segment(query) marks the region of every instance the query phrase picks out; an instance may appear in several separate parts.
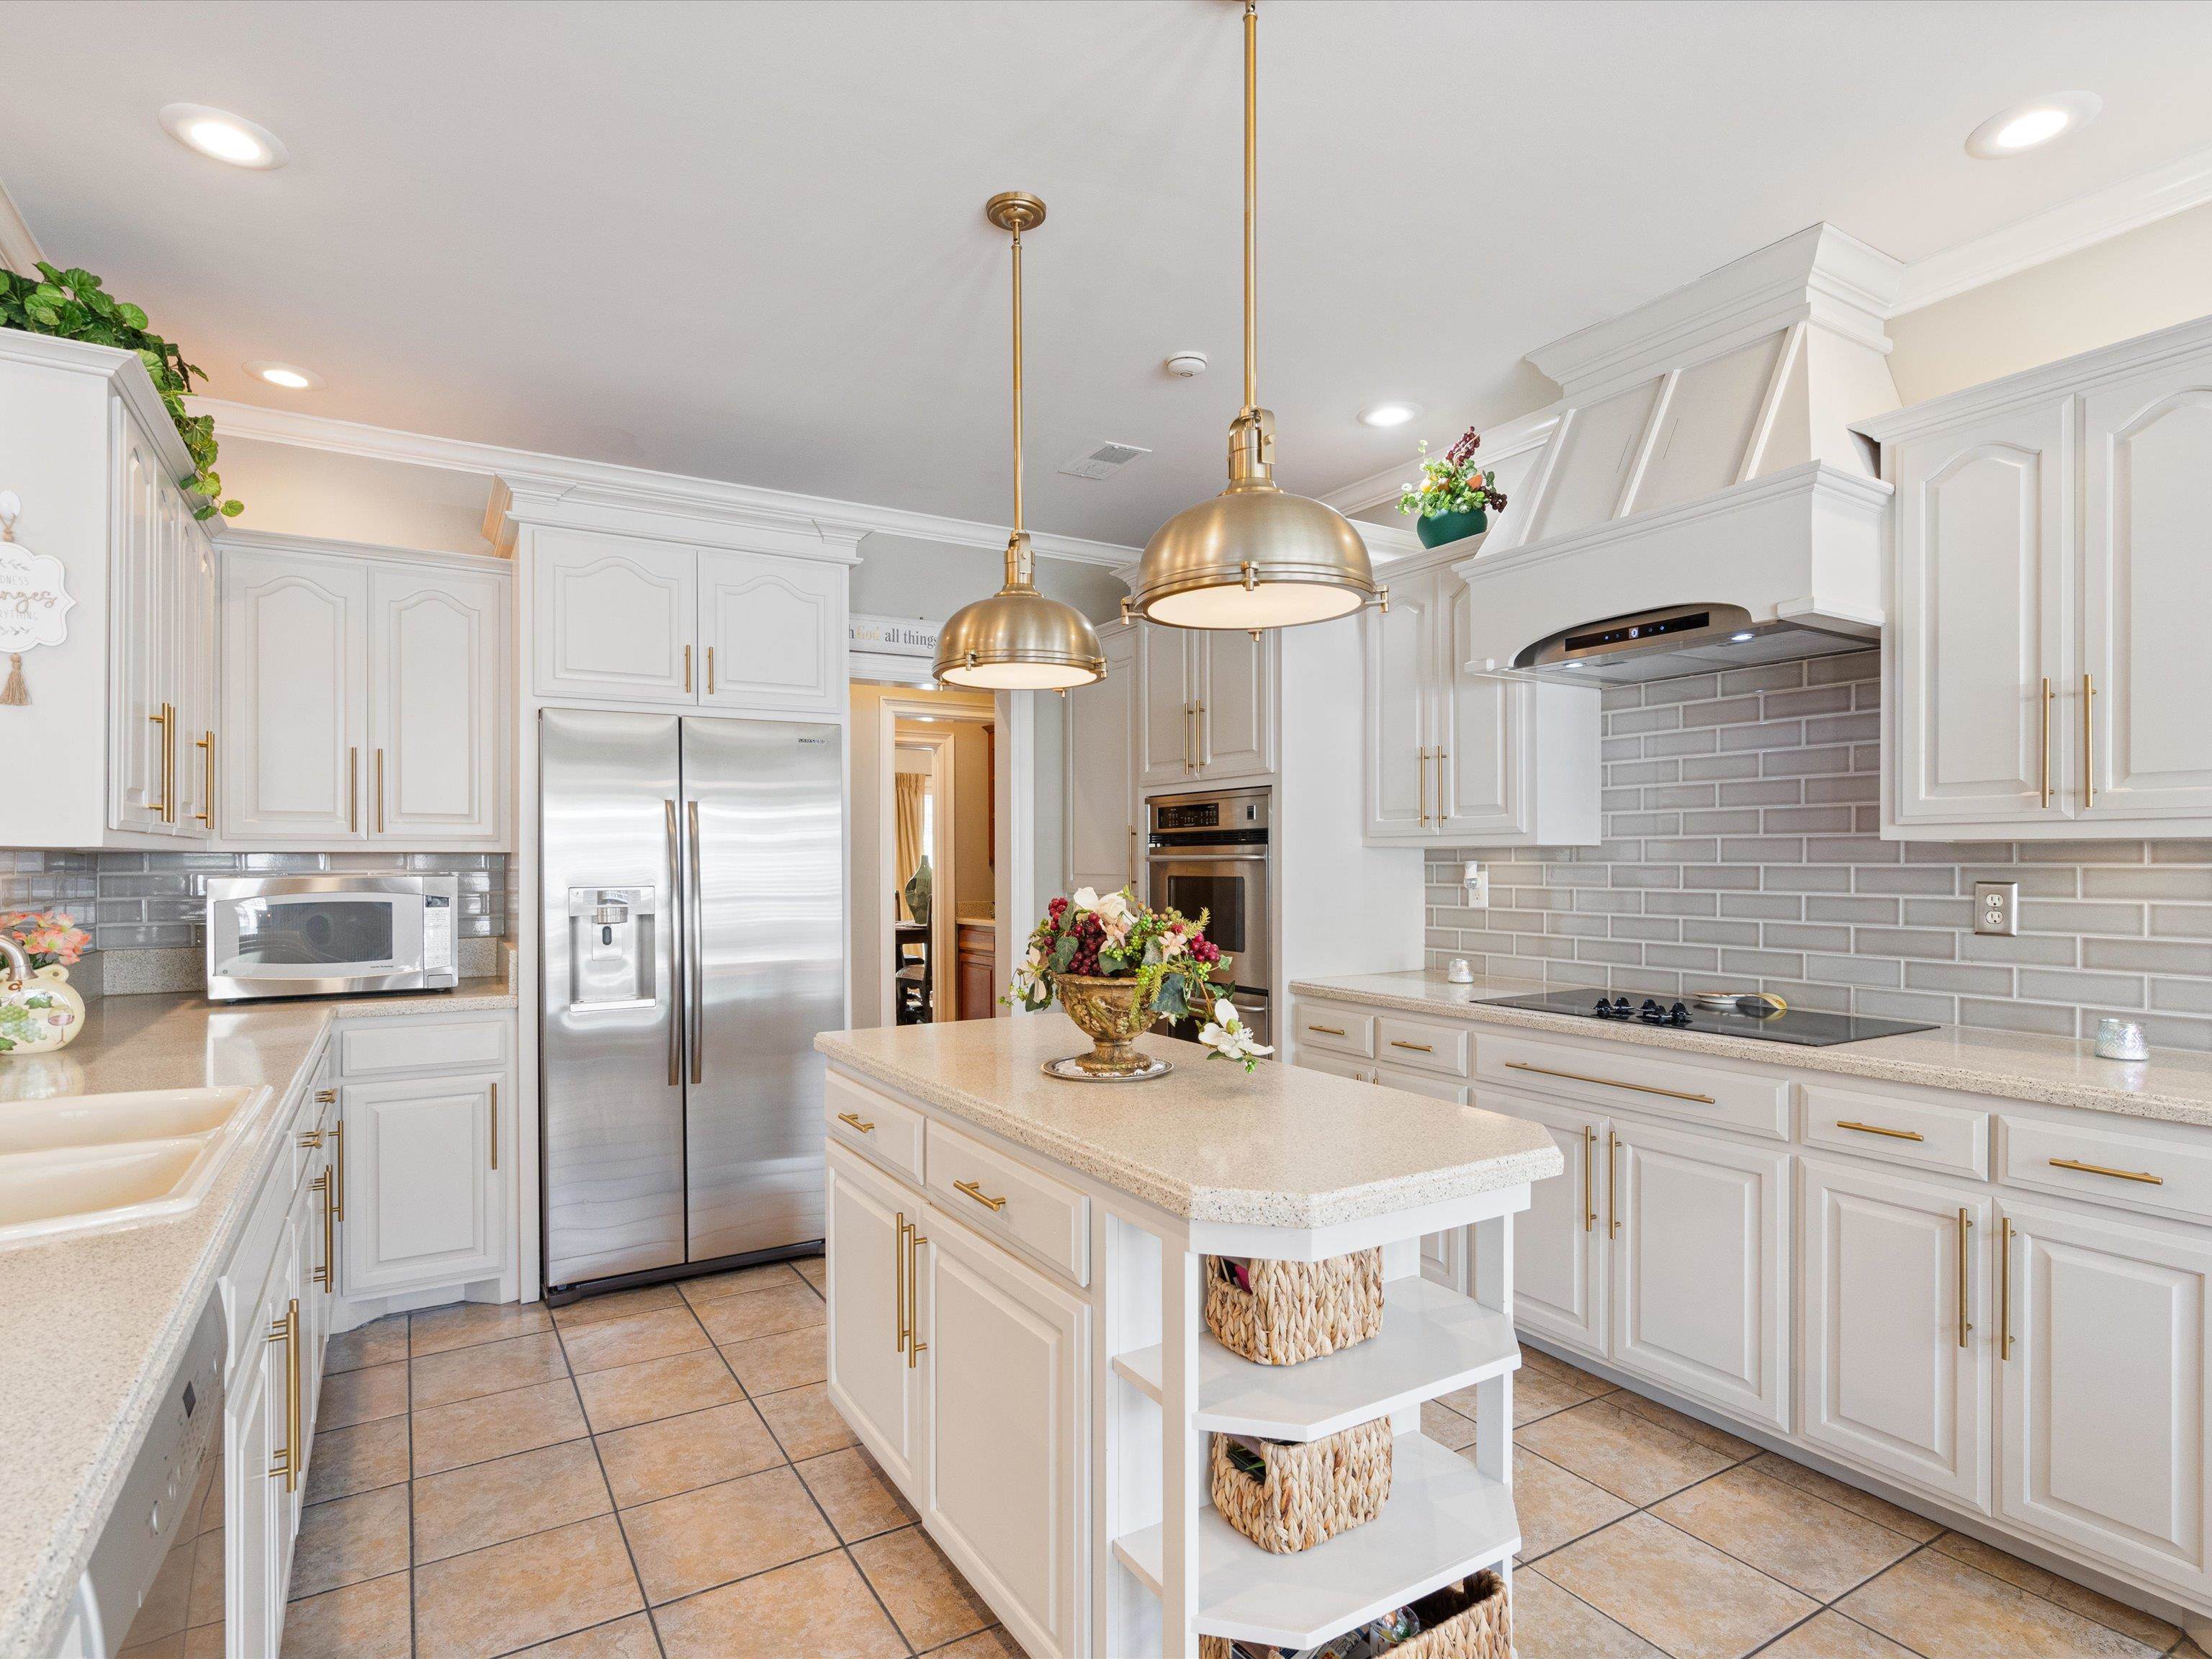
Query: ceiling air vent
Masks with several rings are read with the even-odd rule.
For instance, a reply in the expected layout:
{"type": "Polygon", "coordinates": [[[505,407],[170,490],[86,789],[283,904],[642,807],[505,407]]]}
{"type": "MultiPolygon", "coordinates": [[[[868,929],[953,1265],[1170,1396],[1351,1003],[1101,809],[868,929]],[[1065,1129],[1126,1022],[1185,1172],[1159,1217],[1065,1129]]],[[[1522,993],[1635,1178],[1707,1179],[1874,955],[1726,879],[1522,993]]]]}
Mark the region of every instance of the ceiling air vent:
{"type": "Polygon", "coordinates": [[[1107,441],[1080,453],[1059,468],[1060,474],[1093,480],[1103,480],[1111,477],[1133,460],[1151,453],[1148,448],[1107,441]]]}

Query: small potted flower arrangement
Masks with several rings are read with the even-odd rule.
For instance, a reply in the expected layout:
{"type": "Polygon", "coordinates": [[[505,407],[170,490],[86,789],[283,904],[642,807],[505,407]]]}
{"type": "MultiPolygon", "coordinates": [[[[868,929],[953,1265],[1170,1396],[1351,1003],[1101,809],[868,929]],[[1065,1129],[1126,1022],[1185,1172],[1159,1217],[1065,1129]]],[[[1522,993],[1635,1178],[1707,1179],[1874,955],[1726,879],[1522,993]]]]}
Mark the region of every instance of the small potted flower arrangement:
{"type": "MultiPolygon", "coordinates": [[[[1419,514],[1416,530],[1425,547],[1435,547],[1486,531],[1489,512],[1504,509],[1508,498],[1495,488],[1495,475],[1475,465],[1473,459],[1481,441],[1472,427],[1439,459],[1425,459],[1421,462],[1422,481],[1401,486],[1401,513],[1419,514]]],[[[1419,447],[1425,457],[1428,447],[1425,440],[1419,447]]]]}
{"type": "Polygon", "coordinates": [[[77,1035],[84,1021],[85,1006],[80,994],[68,984],[68,966],[79,962],[91,938],[66,911],[0,913],[0,934],[22,952],[30,970],[23,978],[16,979],[10,963],[0,959],[0,1054],[50,1051],[64,1046],[77,1035]]]}
{"type": "Polygon", "coordinates": [[[1205,1018],[1199,1039],[1218,1057],[1237,1061],[1249,1072],[1272,1048],[1257,1042],[1212,981],[1228,959],[1205,934],[1206,913],[1193,920],[1172,909],[1148,908],[1125,890],[1103,896],[1087,887],[1053,899],[1030,939],[1005,1001],[1035,1012],[1055,1000],[1093,1042],[1092,1052],[1047,1064],[1048,1075],[1089,1080],[1128,1080],[1164,1074],[1170,1065],[1136,1051],[1133,1041],[1161,1018],[1205,1018]]]}

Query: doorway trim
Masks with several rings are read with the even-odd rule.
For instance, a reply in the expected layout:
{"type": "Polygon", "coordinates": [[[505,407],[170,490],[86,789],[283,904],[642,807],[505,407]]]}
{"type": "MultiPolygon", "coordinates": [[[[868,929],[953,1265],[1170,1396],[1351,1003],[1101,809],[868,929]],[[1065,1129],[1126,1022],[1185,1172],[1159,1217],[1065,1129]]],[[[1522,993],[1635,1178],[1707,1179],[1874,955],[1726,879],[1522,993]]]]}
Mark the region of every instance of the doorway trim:
{"type": "MultiPolygon", "coordinates": [[[[943,970],[949,948],[957,953],[957,907],[960,899],[956,866],[948,854],[957,848],[952,757],[955,740],[951,720],[940,716],[935,731],[897,733],[895,721],[890,761],[894,781],[897,772],[897,752],[900,748],[924,749],[929,752],[933,810],[932,834],[927,853],[933,864],[932,915],[929,928],[930,1023],[939,1023],[945,991],[943,970]]],[[[878,837],[879,864],[890,892],[896,896],[901,887],[893,862],[896,857],[896,788],[886,792],[884,802],[886,829],[878,837]]],[[[896,972],[903,964],[896,958],[896,931],[886,962],[886,1005],[896,1024],[897,1010],[896,972]]]]}

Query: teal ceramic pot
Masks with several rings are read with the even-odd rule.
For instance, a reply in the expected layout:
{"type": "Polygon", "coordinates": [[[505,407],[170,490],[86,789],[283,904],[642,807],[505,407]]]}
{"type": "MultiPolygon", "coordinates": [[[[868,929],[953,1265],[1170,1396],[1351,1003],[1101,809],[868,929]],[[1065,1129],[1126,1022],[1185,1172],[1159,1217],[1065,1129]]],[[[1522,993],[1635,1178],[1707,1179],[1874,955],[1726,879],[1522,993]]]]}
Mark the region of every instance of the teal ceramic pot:
{"type": "Polygon", "coordinates": [[[1432,548],[1483,532],[1488,528],[1486,512],[1479,508],[1474,511],[1449,513],[1419,519],[1416,532],[1424,546],[1432,548]]]}

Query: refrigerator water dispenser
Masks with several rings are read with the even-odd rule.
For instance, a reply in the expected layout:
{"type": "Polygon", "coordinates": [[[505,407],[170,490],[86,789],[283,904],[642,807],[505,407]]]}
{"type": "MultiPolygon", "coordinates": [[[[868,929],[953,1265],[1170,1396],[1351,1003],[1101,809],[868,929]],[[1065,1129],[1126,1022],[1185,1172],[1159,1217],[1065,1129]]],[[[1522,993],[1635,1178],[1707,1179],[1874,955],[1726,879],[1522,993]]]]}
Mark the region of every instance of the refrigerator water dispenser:
{"type": "Polygon", "coordinates": [[[571,1008],[606,1009],[653,1006],[657,995],[653,981],[655,890],[650,887],[572,887],[568,889],[569,959],[572,965],[571,1008]]]}

